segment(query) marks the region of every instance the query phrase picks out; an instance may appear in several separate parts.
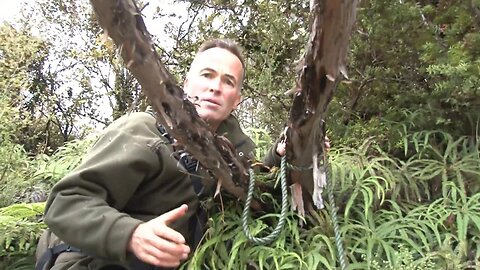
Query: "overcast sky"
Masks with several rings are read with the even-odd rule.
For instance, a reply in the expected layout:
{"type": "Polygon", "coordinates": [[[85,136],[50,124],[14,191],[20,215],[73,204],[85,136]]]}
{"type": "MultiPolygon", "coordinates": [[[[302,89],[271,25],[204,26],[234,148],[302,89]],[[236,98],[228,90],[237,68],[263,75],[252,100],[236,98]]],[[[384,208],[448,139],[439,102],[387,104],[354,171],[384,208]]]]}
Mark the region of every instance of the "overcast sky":
{"type": "Polygon", "coordinates": [[[2,23],[5,21],[12,21],[19,12],[22,5],[34,2],[34,0],[0,0],[0,7],[1,5],[0,12],[0,23],[2,23]]]}
{"type": "MultiPolygon", "coordinates": [[[[172,13],[176,15],[174,18],[170,17],[167,19],[175,24],[179,24],[187,18],[187,4],[183,3],[173,3],[175,0],[152,0],[148,1],[143,1],[151,4],[147,5],[143,11],[144,19],[149,32],[155,35],[163,35],[163,29],[168,21],[160,19],[152,20],[155,9],[157,5],[161,5],[163,8],[163,13],[172,13]]],[[[14,22],[19,15],[21,8],[25,5],[30,5],[36,1],[34,0],[0,0],[0,24],[5,21],[14,22]]]]}

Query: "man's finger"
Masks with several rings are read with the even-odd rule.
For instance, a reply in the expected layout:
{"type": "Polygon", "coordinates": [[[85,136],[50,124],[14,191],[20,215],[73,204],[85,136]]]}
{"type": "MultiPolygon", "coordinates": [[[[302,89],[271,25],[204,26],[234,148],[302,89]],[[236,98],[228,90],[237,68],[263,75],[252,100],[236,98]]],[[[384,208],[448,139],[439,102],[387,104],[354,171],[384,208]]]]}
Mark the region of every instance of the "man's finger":
{"type": "Polygon", "coordinates": [[[185,239],[183,235],[175,230],[165,225],[161,225],[163,226],[156,227],[154,230],[155,234],[159,237],[166,240],[176,243],[180,244],[184,244],[185,243],[185,239]]]}
{"type": "Polygon", "coordinates": [[[180,261],[178,260],[170,260],[163,258],[157,258],[156,256],[146,253],[148,254],[145,254],[140,258],[139,259],[146,263],[157,266],[162,267],[176,267],[180,265],[180,261]]]}
{"type": "Polygon", "coordinates": [[[277,144],[276,151],[279,156],[284,156],[286,152],[286,143],[282,141],[277,144]]]}
{"type": "Polygon", "coordinates": [[[156,242],[154,245],[147,247],[149,253],[155,255],[159,259],[161,255],[162,256],[166,258],[173,259],[183,260],[187,258],[190,251],[190,248],[186,245],[173,243],[162,239],[162,241],[156,242]]]}
{"type": "Polygon", "coordinates": [[[186,245],[184,236],[178,232],[166,226],[162,228],[156,229],[155,234],[159,237],[154,240],[150,244],[160,250],[174,254],[180,255],[184,253],[189,253],[190,249],[188,245],[186,245]]]}
{"type": "Polygon", "coordinates": [[[331,144],[329,139],[328,136],[325,136],[324,140],[324,144],[327,151],[331,148],[331,144]]]}

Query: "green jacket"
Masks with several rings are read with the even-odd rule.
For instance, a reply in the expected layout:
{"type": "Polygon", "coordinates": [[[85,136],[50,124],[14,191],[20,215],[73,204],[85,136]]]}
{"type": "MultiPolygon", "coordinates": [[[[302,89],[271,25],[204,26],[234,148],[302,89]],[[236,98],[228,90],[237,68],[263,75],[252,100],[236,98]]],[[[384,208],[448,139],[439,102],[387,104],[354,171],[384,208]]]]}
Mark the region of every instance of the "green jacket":
{"type": "MultiPolygon", "coordinates": [[[[189,220],[199,208],[199,201],[193,189],[190,178],[185,170],[175,158],[172,145],[158,131],[155,118],[150,114],[141,112],[123,116],[107,127],[80,166],[66,176],[54,186],[47,202],[45,214],[45,222],[56,235],[67,243],[95,257],[122,264],[128,264],[130,255],[127,251],[127,244],[134,229],[141,223],[154,218],[182,204],[188,204],[189,209],[186,215],[170,226],[183,234],[187,242],[191,242],[192,230],[189,226],[189,220]]],[[[241,158],[249,157],[254,147],[253,142],[242,132],[237,120],[231,116],[218,127],[217,133],[226,137],[237,147],[237,152],[241,158]]],[[[202,179],[206,189],[214,190],[216,181],[207,177],[202,179]]],[[[204,176],[209,174],[202,172],[204,176]]]]}

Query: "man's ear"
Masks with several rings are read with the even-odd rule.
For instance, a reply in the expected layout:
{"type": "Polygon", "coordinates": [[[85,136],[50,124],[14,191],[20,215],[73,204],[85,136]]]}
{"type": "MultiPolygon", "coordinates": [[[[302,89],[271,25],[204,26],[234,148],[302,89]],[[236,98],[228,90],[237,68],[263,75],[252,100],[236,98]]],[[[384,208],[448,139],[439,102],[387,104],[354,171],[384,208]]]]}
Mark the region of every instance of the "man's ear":
{"type": "Polygon", "coordinates": [[[183,88],[185,89],[188,85],[188,78],[185,78],[183,84],[183,88]]]}
{"type": "Polygon", "coordinates": [[[234,104],[235,104],[233,108],[233,110],[237,109],[238,105],[242,102],[242,96],[243,95],[239,94],[234,104]]]}

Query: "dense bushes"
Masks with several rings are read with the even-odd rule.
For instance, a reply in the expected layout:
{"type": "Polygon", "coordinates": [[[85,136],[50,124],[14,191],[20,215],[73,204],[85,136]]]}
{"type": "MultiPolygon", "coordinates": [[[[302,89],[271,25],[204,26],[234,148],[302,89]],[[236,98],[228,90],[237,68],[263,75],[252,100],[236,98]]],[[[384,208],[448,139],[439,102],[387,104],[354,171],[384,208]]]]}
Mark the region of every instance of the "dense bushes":
{"type": "Polygon", "coordinates": [[[61,147],[51,156],[41,155],[32,158],[22,155],[18,161],[22,163],[22,166],[17,166],[5,173],[4,181],[1,187],[2,193],[0,209],[0,269],[10,268],[15,269],[26,267],[23,269],[32,269],[33,257],[38,239],[45,226],[42,221],[45,200],[53,184],[80,163],[82,157],[92,143],[92,139],[86,139],[81,141],[72,141],[61,147]]]}
{"type": "MultiPolygon", "coordinates": [[[[405,137],[404,151],[410,156],[408,160],[402,160],[382,151],[373,140],[368,140],[360,147],[355,149],[338,147],[332,149],[330,155],[332,170],[331,180],[335,183],[335,197],[340,209],[340,226],[350,269],[465,269],[479,267],[480,250],[478,236],[480,232],[480,195],[477,191],[480,186],[480,151],[478,138],[465,138],[454,139],[444,132],[433,131],[413,134],[405,137]]],[[[290,212],[284,229],[279,240],[266,246],[250,244],[242,232],[241,221],[242,206],[235,202],[226,201],[224,207],[225,211],[215,214],[209,220],[209,227],[201,245],[190,261],[185,264],[185,268],[199,269],[200,265],[205,265],[212,269],[245,269],[249,267],[265,269],[336,269],[338,263],[329,206],[307,216],[305,227],[299,226],[299,217],[290,212]]],[[[36,240],[44,226],[41,221],[42,204],[19,204],[0,209],[0,221],[2,225],[0,254],[3,263],[18,262],[18,258],[31,258],[36,240]]],[[[54,156],[37,167],[36,181],[51,179],[53,183],[64,173],[77,163],[89,143],[77,142],[68,145],[57,152],[54,156]]],[[[254,234],[264,235],[270,231],[277,218],[277,213],[271,213],[250,221],[250,228],[254,234]]],[[[280,208],[273,199],[272,203],[279,214],[280,208]]],[[[272,196],[262,196],[266,200],[272,200],[272,196]]]]}
{"type": "Polygon", "coordinates": [[[44,207],[44,203],[33,203],[31,204],[16,204],[6,207],[0,209],[0,268],[4,269],[8,267],[15,269],[15,265],[22,261],[26,264],[30,263],[30,270],[33,259],[33,255],[36,249],[36,244],[43,230],[46,226],[40,221],[43,214],[44,207]]]}
{"type": "MultiPolygon", "coordinates": [[[[480,152],[478,138],[462,138],[455,140],[449,134],[434,131],[417,133],[405,137],[405,152],[412,156],[405,162],[382,151],[372,140],[367,140],[359,149],[345,148],[333,149],[330,156],[333,171],[331,180],[335,182],[335,195],[342,214],[340,225],[350,269],[477,269],[480,265],[480,250],[478,238],[480,230],[480,193],[476,193],[480,183],[480,152]]],[[[204,243],[187,266],[198,270],[201,264],[213,269],[245,269],[249,266],[260,269],[337,269],[338,264],[329,206],[310,216],[306,227],[302,228],[298,225],[298,218],[291,212],[286,228],[279,240],[267,246],[248,244],[239,222],[241,218],[241,207],[229,204],[226,208],[230,210],[218,214],[212,219],[204,243]]],[[[250,228],[258,233],[263,234],[271,231],[271,215],[253,220],[250,228]]]]}

